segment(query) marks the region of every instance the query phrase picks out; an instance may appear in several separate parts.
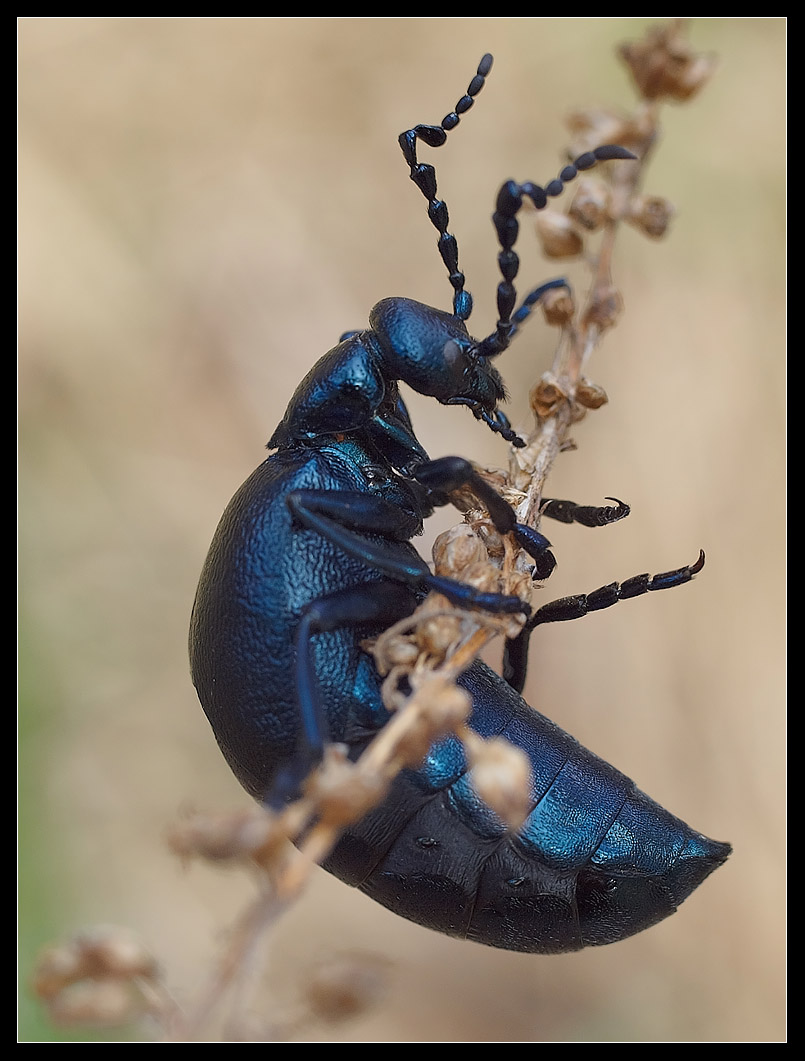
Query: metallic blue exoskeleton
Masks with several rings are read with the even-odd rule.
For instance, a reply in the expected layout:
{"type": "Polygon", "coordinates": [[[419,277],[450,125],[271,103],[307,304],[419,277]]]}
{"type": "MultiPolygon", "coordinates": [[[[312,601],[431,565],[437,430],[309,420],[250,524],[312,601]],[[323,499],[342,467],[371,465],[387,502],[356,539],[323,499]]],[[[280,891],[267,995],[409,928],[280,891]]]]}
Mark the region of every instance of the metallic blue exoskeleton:
{"type": "MultiPolygon", "coordinates": [[[[381,679],[361,643],[413,609],[434,588],[463,607],[530,614],[524,602],[433,575],[410,543],[426,517],[458,487],[474,491],[501,533],[511,534],[533,560],[535,578],[548,578],[554,563],[547,538],[516,521],[513,510],[459,457],[430,461],[416,437],[397,385],[400,380],[445,404],[462,404],[515,445],[522,444],[498,406],[505,396],[501,378],[492,363],[546,292],[565,283],[555,280],[532,291],[515,311],[517,213],[526,195],[538,209],[581,169],[608,159],[631,157],[621,148],[607,146],[577,160],[546,188],[509,181],[502,187],[493,219],[501,246],[497,329],[483,341],[470,338],[465,323],[472,311],[444,203],[436,198],[435,172],[416,160],[416,140],[439,147],[480,90],[492,64],[486,55],[463,98],[439,126],[418,126],[399,137],[413,179],[425,196],[454,292],[453,314],[399,298],[385,299],[372,310],[369,330],[346,335],[303,379],[268,445],[275,451],[240,488],[221,519],[201,577],[191,621],[190,650],[194,684],[224,754],[242,785],[257,799],[276,806],[293,796],[329,740],[345,743],[356,757],[389,718],[381,700],[381,679]]],[[[687,827],[521,699],[528,635],[540,623],[573,619],[641,593],[683,584],[701,570],[702,556],[695,565],[652,577],[644,575],[539,608],[506,651],[503,679],[482,663],[472,664],[459,681],[473,699],[472,726],[482,736],[503,735],[526,751],[533,766],[533,809],[518,833],[510,834],[469,785],[463,748],[455,737],[435,743],[420,769],[403,771],[382,804],[344,834],[325,867],[402,916],[445,933],[512,950],[553,953],[620,940],[667,917],[731,851],[687,827]]],[[[599,509],[549,501],[543,514],[594,527],[627,515],[622,503],[599,509]]]]}

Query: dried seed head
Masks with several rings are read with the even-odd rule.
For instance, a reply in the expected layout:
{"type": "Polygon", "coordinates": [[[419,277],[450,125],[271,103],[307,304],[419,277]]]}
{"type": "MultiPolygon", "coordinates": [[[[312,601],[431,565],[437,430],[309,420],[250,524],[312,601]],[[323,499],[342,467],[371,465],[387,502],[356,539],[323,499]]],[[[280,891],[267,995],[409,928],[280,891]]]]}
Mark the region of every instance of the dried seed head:
{"type": "Polygon", "coordinates": [[[636,196],[630,203],[626,220],[645,234],[653,238],[659,239],[665,235],[669,225],[675,214],[675,208],[668,200],[660,197],[644,196],[636,196]]]}
{"type": "Polygon", "coordinates": [[[544,297],[542,301],[543,314],[546,321],[549,325],[562,327],[570,323],[573,319],[575,311],[575,305],[571,293],[566,289],[555,289],[548,292],[544,297]]]}
{"type": "Polygon", "coordinates": [[[310,970],[304,989],[306,1000],[313,1014],[321,1020],[329,1022],[336,1022],[356,1016],[377,1003],[388,990],[389,961],[375,955],[354,953],[345,953],[333,957],[310,970]]]}
{"type": "Polygon", "coordinates": [[[536,221],[536,230],[543,252],[547,257],[556,259],[573,257],[579,255],[584,249],[583,239],[571,220],[565,215],[549,209],[538,213],[536,221]]]}
{"type": "Polygon", "coordinates": [[[460,524],[439,535],[433,544],[433,555],[435,571],[438,575],[464,580],[463,572],[473,564],[486,562],[487,555],[483,544],[468,524],[460,524]]]}
{"type": "Polygon", "coordinates": [[[696,94],[711,76],[716,66],[715,56],[695,53],[686,38],[686,26],[684,20],[678,19],[666,26],[650,28],[642,40],[623,44],[617,50],[629,69],[636,86],[642,97],[648,100],[668,99],[678,101],[688,100],[696,94]]]}
{"type": "Polygon", "coordinates": [[[97,977],[140,978],[152,979],[156,975],[157,967],[155,960],[139,938],[129,929],[118,926],[101,925],[84,930],[75,937],[75,943],[83,954],[85,963],[90,967],[90,974],[97,977]]]}
{"type": "MultiPolygon", "coordinates": [[[[451,649],[461,638],[462,626],[461,617],[457,614],[442,614],[423,621],[416,627],[415,642],[419,653],[423,653],[435,661],[443,660],[451,649]]],[[[438,597],[446,609],[451,608],[446,598],[438,597]]]]}
{"type": "Polygon", "coordinates": [[[501,560],[505,554],[505,536],[500,533],[488,517],[483,517],[472,522],[472,530],[478,535],[482,542],[488,558],[485,562],[489,569],[489,559],[501,560]]]}
{"type": "Polygon", "coordinates": [[[556,378],[551,373],[546,373],[531,391],[530,396],[531,409],[540,420],[546,419],[552,415],[560,404],[568,400],[568,396],[560,386],[556,378]]]}
{"type": "Polygon", "coordinates": [[[472,702],[468,693],[458,687],[449,679],[439,676],[433,675],[424,681],[417,691],[417,700],[420,711],[427,714],[432,730],[432,740],[436,739],[456,730],[457,726],[466,720],[472,709],[472,702]]]}
{"type": "Polygon", "coordinates": [[[595,325],[602,330],[607,329],[614,326],[623,309],[623,300],[619,291],[612,285],[601,285],[592,292],[590,302],[583,318],[583,323],[588,326],[595,325]]]}
{"type": "Polygon", "coordinates": [[[407,722],[405,730],[399,737],[395,750],[395,758],[399,759],[406,767],[415,768],[419,767],[429,751],[434,739],[434,728],[428,716],[420,712],[409,700],[399,706],[407,714],[407,722]]]}
{"type": "Polygon", "coordinates": [[[108,1027],[126,1024],[142,1015],[146,1008],[143,997],[123,980],[96,980],[88,979],[70,985],[47,1003],[48,1015],[55,1024],[63,1026],[82,1025],[96,1027],[108,1027]]]}
{"type": "Polygon", "coordinates": [[[589,409],[595,409],[599,408],[608,402],[608,397],[604,389],[598,384],[586,378],[582,378],[576,388],[576,401],[581,405],[589,409]]]}
{"type": "Polygon", "coordinates": [[[616,144],[633,149],[643,141],[644,132],[633,118],[600,108],[590,108],[571,113],[566,120],[566,124],[573,136],[570,153],[575,157],[604,144],[616,144]]]}
{"type": "Polygon", "coordinates": [[[358,764],[348,761],[346,745],[333,744],[326,747],[322,764],[312,773],[305,786],[305,794],[316,802],[319,821],[328,826],[339,828],[357,821],[381,802],[387,791],[388,783],[384,778],[363,768],[358,764]]]}
{"type": "Polygon", "coordinates": [[[213,862],[252,858],[273,841],[280,844],[285,838],[275,819],[266,812],[256,807],[242,810],[218,813],[193,813],[170,828],[167,839],[170,850],[181,858],[187,860],[193,857],[199,857],[213,862]]]}
{"type": "Polygon", "coordinates": [[[608,186],[601,180],[590,177],[585,177],[579,183],[569,209],[569,216],[578,224],[590,231],[594,231],[601,227],[609,218],[610,194],[608,186]]]}
{"type": "Polygon", "coordinates": [[[45,999],[55,996],[68,985],[79,980],[88,975],[88,965],[80,948],[73,942],[60,945],[49,946],[38,955],[32,979],[32,989],[37,998],[45,999]]]}
{"type": "Polygon", "coordinates": [[[363,642],[361,647],[366,651],[372,651],[380,674],[384,676],[395,668],[410,668],[414,666],[419,655],[419,649],[413,637],[408,634],[398,634],[380,639],[371,644],[363,642]]]}
{"type": "Polygon", "coordinates": [[[432,744],[463,724],[472,711],[472,701],[468,694],[453,683],[449,678],[431,672],[417,682],[414,692],[405,706],[406,729],[399,739],[396,754],[409,766],[418,766],[427,754],[432,744]]]}
{"type": "Polygon", "coordinates": [[[52,998],[69,986],[85,979],[154,979],[157,973],[157,963],[138,937],[125,927],[104,925],[82,930],[66,943],[46,948],[37,959],[32,982],[33,991],[39,998],[52,998]]]}
{"type": "Polygon", "coordinates": [[[679,71],[676,81],[674,98],[678,101],[686,101],[694,97],[711,77],[717,65],[717,58],[713,55],[696,54],[692,56],[689,62],[679,71]]]}
{"type": "Polygon", "coordinates": [[[498,737],[472,743],[473,747],[467,752],[472,769],[471,781],[479,795],[512,830],[519,829],[534,805],[531,795],[532,781],[531,764],[526,754],[504,738],[498,737]]]}
{"type": "Polygon", "coordinates": [[[152,984],[156,980],[157,968],[155,961],[139,939],[128,929],[117,926],[97,926],[78,933],[64,944],[48,947],[37,960],[32,983],[34,994],[45,1002],[50,1020],[61,1025],[75,1025],[106,1026],[123,1024],[141,1015],[148,1008],[142,990],[145,980],[152,984]]]}

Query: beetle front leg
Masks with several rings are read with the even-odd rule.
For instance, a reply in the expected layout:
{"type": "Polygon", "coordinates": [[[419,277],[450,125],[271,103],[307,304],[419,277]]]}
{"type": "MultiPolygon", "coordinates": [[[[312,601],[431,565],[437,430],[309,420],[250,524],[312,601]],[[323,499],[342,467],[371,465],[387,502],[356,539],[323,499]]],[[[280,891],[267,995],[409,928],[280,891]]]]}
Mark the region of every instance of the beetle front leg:
{"type": "Polygon", "coordinates": [[[378,497],[351,491],[331,491],[299,490],[288,495],[287,504],[296,519],[304,526],[317,532],[351,556],[389,578],[403,583],[416,590],[430,589],[441,593],[458,606],[505,614],[520,613],[530,615],[531,607],[516,596],[483,592],[468,584],[432,574],[427,564],[413,549],[404,559],[398,546],[377,541],[376,536],[386,536],[398,542],[409,538],[415,532],[405,525],[404,514],[399,507],[378,497]],[[375,536],[375,541],[363,536],[369,534],[375,536]]]}
{"type": "Polygon", "coordinates": [[[502,534],[511,533],[520,547],[533,559],[535,564],[533,576],[536,580],[548,579],[557,562],[550,550],[550,542],[544,535],[522,523],[517,522],[514,509],[476,470],[468,460],[457,457],[446,457],[417,466],[414,471],[414,478],[429,490],[432,502],[436,505],[450,504],[449,492],[463,488],[469,489],[487,510],[497,531],[502,534]]]}

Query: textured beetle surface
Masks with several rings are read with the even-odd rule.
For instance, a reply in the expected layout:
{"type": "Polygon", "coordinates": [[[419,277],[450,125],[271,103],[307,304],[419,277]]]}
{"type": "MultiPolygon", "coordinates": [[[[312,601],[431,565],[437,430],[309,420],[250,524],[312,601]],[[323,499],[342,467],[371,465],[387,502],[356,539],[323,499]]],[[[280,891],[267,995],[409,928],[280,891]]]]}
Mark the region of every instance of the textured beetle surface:
{"type": "MultiPolygon", "coordinates": [[[[554,564],[546,538],[516,522],[513,511],[459,458],[430,461],[417,439],[397,385],[399,380],[445,404],[466,404],[478,419],[516,445],[522,443],[499,408],[504,384],[490,360],[502,352],[544,294],[565,281],[552,281],[532,290],[516,308],[517,214],[525,196],[539,209],[583,168],[630,155],[609,145],[578,159],[546,187],[509,181],[502,186],[493,218],[501,248],[497,330],[480,342],[465,327],[472,308],[433,168],[417,161],[417,143],[439,148],[482,88],[492,63],[485,55],[465,95],[439,126],[416,126],[399,137],[411,178],[424,195],[453,290],[452,313],[399,298],[385,299],[372,310],[367,330],[347,334],[304,378],[268,445],[275,451],[237,492],[220,522],[201,577],[190,627],[191,668],[198,695],[230,767],[252,796],[275,807],[294,795],[328,740],[345,743],[356,757],[388,719],[374,662],[360,644],[414,608],[434,588],[460,606],[497,612],[530,611],[518,598],[486,593],[434,575],[410,544],[426,517],[459,486],[475,492],[497,525],[533,558],[535,575],[546,579],[554,564]]],[[[521,699],[528,633],[542,622],[572,619],[642,593],[683,584],[701,569],[701,562],[663,575],[643,576],[548,605],[529,618],[525,633],[507,647],[506,681],[482,663],[472,664],[459,681],[474,703],[470,724],[482,736],[503,735],[526,752],[533,766],[533,809],[519,832],[510,834],[469,785],[464,749],[455,737],[434,744],[420,769],[401,773],[383,803],[345,833],[324,867],[400,915],[441,932],[512,950],[551,953],[618,941],[665,918],[728,856],[730,848],[693,831],[521,699]]],[[[623,518],[627,506],[593,509],[562,502],[547,506],[544,514],[593,526],[623,518]]]]}

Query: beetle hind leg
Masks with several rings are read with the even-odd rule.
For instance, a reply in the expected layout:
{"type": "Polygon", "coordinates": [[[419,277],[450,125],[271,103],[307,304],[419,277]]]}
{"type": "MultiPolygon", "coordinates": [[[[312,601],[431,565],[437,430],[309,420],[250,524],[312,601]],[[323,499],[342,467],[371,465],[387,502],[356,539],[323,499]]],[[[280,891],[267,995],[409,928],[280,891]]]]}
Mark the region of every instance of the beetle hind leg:
{"type": "Polygon", "coordinates": [[[275,777],[265,802],[271,809],[279,810],[289,801],[298,797],[304,781],[321,760],[330,738],[322,695],[316,671],[312,640],[319,633],[364,625],[381,626],[388,625],[411,613],[418,603],[416,595],[405,586],[389,580],[364,583],[315,599],[305,609],[298,623],[295,638],[295,679],[299,710],[300,729],[296,750],[275,777]]]}
{"type": "Polygon", "coordinates": [[[570,621],[583,617],[591,612],[606,609],[624,600],[639,596],[648,592],[679,586],[691,581],[704,567],[705,553],[701,551],[695,564],[655,575],[643,574],[630,578],[622,583],[611,583],[588,594],[581,594],[558,599],[539,608],[527,622],[518,636],[507,641],[504,648],[502,677],[518,692],[522,692],[526,677],[530,634],[536,626],[552,622],[570,621]]]}

